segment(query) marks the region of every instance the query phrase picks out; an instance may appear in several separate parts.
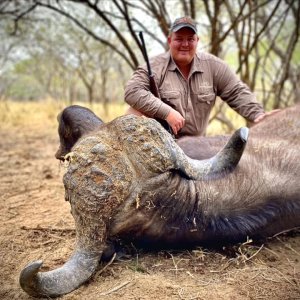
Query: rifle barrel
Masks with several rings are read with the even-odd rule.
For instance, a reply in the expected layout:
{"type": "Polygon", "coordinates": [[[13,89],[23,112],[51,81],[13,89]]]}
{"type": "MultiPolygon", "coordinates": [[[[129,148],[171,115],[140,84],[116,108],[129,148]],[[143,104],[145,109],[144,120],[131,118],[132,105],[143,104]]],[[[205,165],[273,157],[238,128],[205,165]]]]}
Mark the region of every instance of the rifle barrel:
{"type": "MultiPolygon", "coordinates": [[[[150,64],[147,53],[146,47],[143,36],[143,31],[139,32],[139,36],[141,41],[142,47],[142,53],[146,62],[147,66],[151,93],[156,97],[160,99],[158,88],[155,81],[154,76],[152,73],[152,72],[150,64]]],[[[174,139],[174,135],[172,129],[166,120],[158,119],[157,120],[173,137],[174,139]]]]}
{"type": "Polygon", "coordinates": [[[152,72],[147,53],[146,46],[144,41],[143,32],[141,32],[143,31],[139,32],[139,36],[141,41],[142,47],[142,53],[146,62],[147,66],[148,72],[149,77],[152,76],[152,72]]]}

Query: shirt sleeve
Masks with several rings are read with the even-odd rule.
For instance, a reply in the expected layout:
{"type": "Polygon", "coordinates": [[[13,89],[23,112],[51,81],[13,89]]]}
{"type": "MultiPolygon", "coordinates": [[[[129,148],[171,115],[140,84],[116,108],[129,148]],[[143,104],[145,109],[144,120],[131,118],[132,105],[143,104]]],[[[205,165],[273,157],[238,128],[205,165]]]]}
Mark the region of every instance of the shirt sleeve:
{"type": "Polygon", "coordinates": [[[127,103],[135,109],[150,117],[162,119],[166,119],[166,118],[172,108],[166,104],[156,97],[151,93],[150,88],[148,73],[144,67],[138,67],[131,78],[128,82],[125,87],[125,102],[127,103]]]}
{"type": "Polygon", "coordinates": [[[215,74],[215,82],[217,82],[217,95],[224,101],[233,109],[249,121],[253,122],[258,116],[264,114],[264,110],[261,104],[258,103],[255,96],[251,91],[247,85],[241,81],[235,73],[223,62],[218,62],[218,70],[215,74]]]}

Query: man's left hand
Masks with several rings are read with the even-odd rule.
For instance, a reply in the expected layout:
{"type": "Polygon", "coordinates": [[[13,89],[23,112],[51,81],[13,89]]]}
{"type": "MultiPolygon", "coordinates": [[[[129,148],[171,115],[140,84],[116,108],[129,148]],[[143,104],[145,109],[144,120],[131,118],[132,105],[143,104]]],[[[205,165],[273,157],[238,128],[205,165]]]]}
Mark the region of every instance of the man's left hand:
{"type": "Polygon", "coordinates": [[[265,113],[258,116],[258,117],[252,122],[256,124],[258,123],[267,117],[272,115],[282,110],[280,109],[276,109],[274,110],[273,110],[269,112],[265,112],[265,113]]]}

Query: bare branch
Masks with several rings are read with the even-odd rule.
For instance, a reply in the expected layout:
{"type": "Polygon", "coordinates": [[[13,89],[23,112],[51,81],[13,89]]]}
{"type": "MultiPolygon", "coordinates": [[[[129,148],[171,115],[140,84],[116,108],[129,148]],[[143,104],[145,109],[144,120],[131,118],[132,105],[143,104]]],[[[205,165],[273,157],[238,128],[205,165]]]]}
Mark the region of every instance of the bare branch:
{"type": "Polygon", "coordinates": [[[298,7],[295,16],[296,25],[294,31],[291,36],[288,45],[285,57],[284,58],[282,69],[282,74],[279,80],[277,87],[278,93],[277,91],[275,101],[274,105],[274,108],[278,108],[283,90],[284,85],[289,73],[290,65],[291,58],[297,43],[299,39],[300,16],[300,6],[298,2],[298,7]]]}
{"type": "Polygon", "coordinates": [[[258,42],[260,38],[261,34],[262,35],[269,24],[271,20],[278,8],[280,4],[281,0],[278,0],[276,5],[266,21],[259,32],[257,34],[255,37],[253,42],[251,46],[247,49],[247,53],[243,56],[245,57],[242,61],[238,69],[237,68],[237,73],[239,73],[243,64],[246,61],[247,57],[251,52],[258,42]]]}
{"type": "Polygon", "coordinates": [[[211,24],[212,22],[212,16],[211,11],[209,7],[209,1],[203,0],[203,3],[205,8],[206,14],[210,22],[211,24]]]}
{"type": "Polygon", "coordinates": [[[190,15],[188,6],[185,0],[180,0],[181,4],[182,4],[183,12],[185,16],[189,16],[190,15]]]}
{"type": "Polygon", "coordinates": [[[123,36],[121,33],[105,14],[95,5],[89,1],[87,0],[86,2],[88,5],[90,7],[99,15],[118,37],[122,44],[128,52],[129,55],[132,61],[132,63],[128,64],[135,69],[138,65],[138,60],[135,54],[132,50],[127,41],[123,36]]]}
{"type": "Polygon", "coordinates": [[[195,0],[191,0],[189,1],[190,3],[190,16],[194,19],[196,19],[196,11],[195,4],[195,0]]]}
{"type": "MultiPolygon", "coordinates": [[[[45,4],[38,1],[36,1],[36,4],[42,7],[45,7],[58,13],[64,16],[73,21],[76,25],[87,33],[96,40],[107,46],[120,55],[128,64],[132,69],[135,69],[137,64],[138,64],[136,60],[134,62],[130,61],[128,57],[125,55],[123,51],[119,50],[117,46],[114,45],[108,41],[100,37],[84,25],[79,20],[68,13],[67,12],[49,4],[45,4]]],[[[128,45],[126,41],[124,42],[128,45]]]]}

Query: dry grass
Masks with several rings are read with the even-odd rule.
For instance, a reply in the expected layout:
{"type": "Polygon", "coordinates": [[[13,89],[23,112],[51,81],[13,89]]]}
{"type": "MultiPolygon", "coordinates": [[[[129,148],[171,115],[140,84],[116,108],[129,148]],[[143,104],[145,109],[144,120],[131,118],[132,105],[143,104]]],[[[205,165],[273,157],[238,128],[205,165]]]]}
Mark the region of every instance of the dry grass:
{"type": "MultiPolygon", "coordinates": [[[[41,124],[53,127],[53,126],[57,126],[56,120],[58,113],[62,111],[69,104],[62,102],[55,101],[50,99],[45,99],[44,101],[38,102],[32,102],[0,101],[0,122],[1,126],[12,127],[25,126],[41,126],[41,124]]],[[[92,110],[101,118],[106,122],[110,121],[119,116],[123,115],[127,108],[127,104],[117,104],[117,103],[108,105],[106,109],[102,104],[96,104],[90,105],[87,103],[73,103],[80,105],[90,108],[92,110]]]]}
{"type": "MultiPolygon", "coordinates": [[[[56,117],[68,104],[62,101],[56,101],[52,99],[45,99],[44,101],[34,102],[0,101],[0,125],[5,127],[32,126],[40,126],[43,124],[50,128],[57,127],[56,117]]],[[[75,104],[81,105],[89,108],[105,122],[111,121],[115,118],[124,114],[128,107],[126,103],[116,103],[110,104],[106,107],[98,103],[90,105],[87,103],[76,103],[75,104]]],[[[227,117],[233,123],[235,128],[237,129],[242,126],[245,126],[245,122],[242,117],[229,108],[226,112],[227,117]]],[[[215,135],[224,133],[226,129],[220,122],[215,120],[209,126],[207,132],[208,135],[215,135]]]]}

